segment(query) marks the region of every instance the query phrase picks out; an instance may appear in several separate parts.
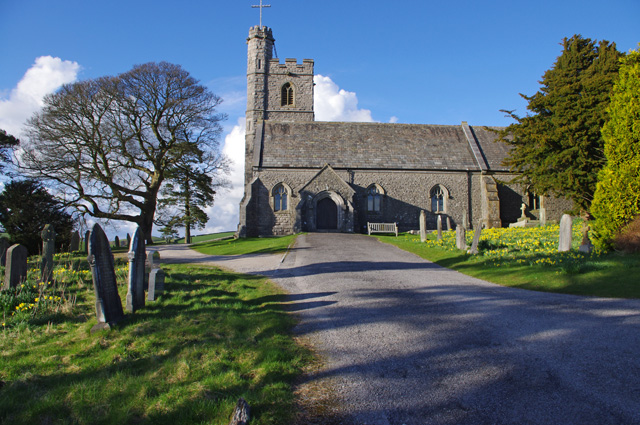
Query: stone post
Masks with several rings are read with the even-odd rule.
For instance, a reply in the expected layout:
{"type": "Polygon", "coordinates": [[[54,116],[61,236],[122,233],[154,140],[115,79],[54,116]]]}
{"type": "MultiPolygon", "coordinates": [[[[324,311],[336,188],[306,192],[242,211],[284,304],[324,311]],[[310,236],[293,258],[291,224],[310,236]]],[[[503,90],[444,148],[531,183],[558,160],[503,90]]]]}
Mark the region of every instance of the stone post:
{"type": "Polygon", "coordinates": [[[465,250],[467,249],[466,240],[466,230],[462,227],[464,226],[457,226],[456,229],[456,244],[457,248],[461,250],[465,250]]]}
{"type": "Polygon", "coordinates": [[[51,224],[46,224],[41,233],[41,237],[43,241],[43,246],[41,262],[41,279],[43,282],[47,282],[51,280],[53,269],[53,261],[55,250],[55,240],[56,234],[54,228],[51,224]]]}
{"type": "Polygon", "coordinates": [[[424,210],[422,210],[421,209],[419,218],[420,228],[420,239],[423,244],[426,240],[426,214],[424,210]]]}

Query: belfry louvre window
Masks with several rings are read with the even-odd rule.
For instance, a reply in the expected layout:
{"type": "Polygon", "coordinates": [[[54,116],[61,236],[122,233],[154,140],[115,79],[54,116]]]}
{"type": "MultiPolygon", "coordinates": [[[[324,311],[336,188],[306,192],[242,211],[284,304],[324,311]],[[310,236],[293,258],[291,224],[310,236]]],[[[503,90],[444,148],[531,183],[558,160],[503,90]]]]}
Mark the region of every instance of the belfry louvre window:
{"type": "Polygon", "coordinates": [[[281,93],[281,106],[293,106],[294,104],[294,89],[291,83],[286,83],[282,86],[281,93]]]}
{"type": "Polygon", "coordinates": [[[279,185],[274,192],[274,211],[283,211],[287,209],[287,190],[283,185],[279,185]]]}
{"type": "Polygon", "coordinates": [[[380,191],[377,186],[373,185],[373,186],[369,187],[367,193],[367,210],[370,212],[381,212],[381,199],[382,197],[380,191]]]}

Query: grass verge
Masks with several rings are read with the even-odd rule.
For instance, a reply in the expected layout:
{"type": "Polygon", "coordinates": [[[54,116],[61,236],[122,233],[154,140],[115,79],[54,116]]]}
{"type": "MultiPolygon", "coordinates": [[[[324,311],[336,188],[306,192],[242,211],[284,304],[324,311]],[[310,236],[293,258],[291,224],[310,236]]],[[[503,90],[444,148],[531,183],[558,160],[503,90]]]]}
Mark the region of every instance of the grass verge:
{"type": "MultiPolygon", "coordinates": [[[[455,232],[444,232],[443,241],[436,241],[436,234],[430,234],[426,243],[421,243],[418,235],[403,234],[396,238],[392,236],[376,236],[380,241],[391,244],[448,268],[501,285],[539,291],[618,298],[640,298],[640,254],[621,254],[617,252],[584,254],[577,251],[577,242],[572,251],[564,253],[557,252],[558,226],[547,226],[543,228],[517,229],[493,229],[483,230],[480,242],[480,251],[478,255],[470,255],[455,248],[455,232]]],[[[579,241],[580,223],[574,226],[574,242],[579,241]]],[[[467,245],[471,244],[473,232],[467,232],[467,245]]]]}
{"type": "Polygon", "coordinates": [[[229,255],[252,254],[273,254],[284,253],[292,242],[294,242],[297,235],[288,235],[288,236],[264,238],[243,238],[219,241],[214,241],[199,244],[192,247],[197,251],[209,255],[229,255]]]}
{"type": "MultiPolygon", "coordinates": [[[[119,424],[123,423],[158,424],[227,424],[238,397],[244,397],[252,407],[252,424],[290,424],[293,400],[291,382],[311,359],[308,351],[296,345],[290,333],[294,319],[283,310],[284,296],[279,288],[262,278],[232,273],[213,268],[184,265],[163,266],[167,274],[166,291],[156,302],[151,302],[112,330],[91,334],[90,330],[95,321],[91,286],[67,288],[78,293],[78,300],[72,311],[48,317],[37,317],[13,327],[4,327],[0,335],[1,356],[0,383],[0,424],[119,424]]],[[[120,285],[121,297],[126,291],[125,285],[120,285]]]]}

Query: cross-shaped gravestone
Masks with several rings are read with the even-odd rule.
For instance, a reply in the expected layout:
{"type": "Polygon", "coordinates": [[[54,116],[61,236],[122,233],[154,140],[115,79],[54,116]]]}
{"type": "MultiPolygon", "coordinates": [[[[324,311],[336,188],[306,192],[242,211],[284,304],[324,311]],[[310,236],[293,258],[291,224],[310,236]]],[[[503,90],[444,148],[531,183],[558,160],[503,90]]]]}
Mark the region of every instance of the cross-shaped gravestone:
{"type": "Polygon", "coordinates": [[[260,0],[260,5],[252,5],[252,8],[259,8],[260,10],[260,23],[259,27],[262,28],[262,12],[263,8],[269,8],[272,6],[270,5],[263,5],[262,0],[260,0]]]}

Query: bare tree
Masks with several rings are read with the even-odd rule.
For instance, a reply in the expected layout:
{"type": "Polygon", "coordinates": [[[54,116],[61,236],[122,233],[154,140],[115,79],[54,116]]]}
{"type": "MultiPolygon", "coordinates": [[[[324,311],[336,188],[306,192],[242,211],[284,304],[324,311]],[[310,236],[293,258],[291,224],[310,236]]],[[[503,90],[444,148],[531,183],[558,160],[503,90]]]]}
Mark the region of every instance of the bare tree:
{"type": "Polygon", "coordinates": [[[32,117],[27,124],[28,141],[18,162],[23,172],[32,177],[43,179],[52,184],[67,205],[76,207],[80,212],[98,218],[135,222],[141,227],[148,243],[152,243],[151,234],[160,189],[169,170],[175,163],[186,159],[198,166],[198,161],[209,161],[208,167],[226,163],[219,149],[220,122],[226,117],[215,110],[222,100],[203,86],[178,65],[162,62],[137,65],[131,70],[115,77],[108,76],[63,86],[58,92],[45,97],[43,109],[32,117]]]}

